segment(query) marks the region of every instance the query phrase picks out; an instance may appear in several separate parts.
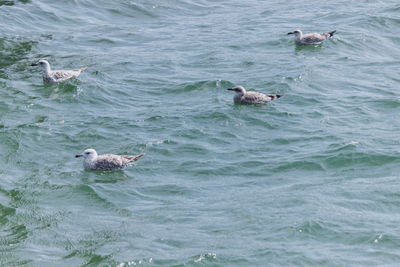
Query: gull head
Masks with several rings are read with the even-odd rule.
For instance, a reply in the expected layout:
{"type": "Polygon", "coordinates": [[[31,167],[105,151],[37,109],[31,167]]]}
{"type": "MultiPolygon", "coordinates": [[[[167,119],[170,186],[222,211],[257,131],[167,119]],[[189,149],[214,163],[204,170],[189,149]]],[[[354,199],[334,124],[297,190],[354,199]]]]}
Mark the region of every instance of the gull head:
{"type": "Polygon", "coordinates": [[[79,154],[75,156],[76,158],[80,157],[84,157],[86,161],[87,160],[90,160],[95,159],[98,155],[96,151],[97,150],[91,149],[88,149],[84,150],[82,154],[79,154]]]}
{"type": "Polygon", "coordinates": [[[300,38],[302,35],[302,31],[300,30],[294,30],[293,32],[289,32],[288,35],[293,34],[294,34],[296,38],[300,38]]]}
{"type": "Polygon", "coordinates": [[[48,61],[46,60],[42,60],[44,59],[40,60],[36,63],[31,64],[31,66],[39,66],[43,68],[44,69],[50,69],[50,65],[48,61]]]}
{"type": "Polygon", "coordinates": [[[232,91],[236,92],[236,94],[240,94],[244,95],[246,92],[245,88],[242,86],[236,86],[232,88],[230,88],[226,89],[232,91]]]}

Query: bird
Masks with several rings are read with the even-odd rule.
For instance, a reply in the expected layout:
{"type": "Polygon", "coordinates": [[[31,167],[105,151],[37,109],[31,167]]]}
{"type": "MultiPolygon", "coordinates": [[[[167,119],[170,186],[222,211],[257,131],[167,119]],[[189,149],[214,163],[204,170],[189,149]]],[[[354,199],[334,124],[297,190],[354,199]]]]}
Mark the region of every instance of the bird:
{"type": "Polygon", "coordinates": [[[51,70],[50,64],[47,60],[41,59],[43,60],[40,60],[36,63],[31,64],[31,66],[40,66],[42,69],[43,82],[46,84],[62,82],[69,79],[74,77],[78,77],[82,71],[83,71],[87,68],[86,67],[78,69],[79,70],[51,70]]]}
{"type": "Polygon", "coordinates": [[[329,32],[320,34],[316,33],[313,33],[303,34],[301,30],[296,30],[292,32],[287,33],[289,34],[288,35],[294,34],[295,38],[295,43],[301,45],[314,45],[319,44],[328,38],[332,36],[336,31],[336,30],[329,32]]]}
{"type": "Polygon", "coordinates": [[[236,92],[236,93],[233,98],[235,104],[262,104],[276,99],[281,97],[283,95],[273,94],[267,94],[251,91],[247,92],[245,88],[242,86],[234,86],[236,87],[226,89],[228,90],[236,92]]]}
{"type": "Polygon", "coordinates": [[[76,158],[80,157],[84,157],[83,166],[85,170],[98,170],[103,171],[120,170],[130,166],[131,165],[140,158],[144,156],[143,153],[136,155],[130,156],[132,155],[122,155],[108,154],[98,155],[95,149],[88,149],[84,150],[82,154],[75,155],[76,158]]]}

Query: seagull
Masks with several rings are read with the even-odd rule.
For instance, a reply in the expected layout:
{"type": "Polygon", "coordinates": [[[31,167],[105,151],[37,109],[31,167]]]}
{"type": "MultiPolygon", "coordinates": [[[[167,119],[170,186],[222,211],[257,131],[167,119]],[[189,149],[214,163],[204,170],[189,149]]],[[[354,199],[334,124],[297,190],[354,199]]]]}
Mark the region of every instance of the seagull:
{"type": "Polygon", "coordinates": [[[43,81],[45,84],[52,83],[62,82],[73,77],[78,77],[82,71],[83,71],[87,68],[86,67],[78,69],[79,70],[54,70],[56,71],[51,70],[50,65],[48,61],[43,59],[36,62],[38,63],[31,64],[31,66],[40,66],[42,67],[42,71],[43,81]]]}
{"type": "Polygon", "coordinates": [[[332,36],[336,31],[336,30],[329,32],[320,34],[316,33],[313,33],[303,34],[301,30],[296,30],[292,32],[287,33],[289,34],[287,35],[294,34],[295,36],[295,42],[296,44],[305,45],[314,45],[319,44],[326,39],[332,36]]]}
{"type": "Polygon", "coordinates": [[[98,170],[103,171],[120,170],[124,168],[128,167],[133,164],[133,162],[144,156],[144,154],[140,154],[132,156],[124,155],[107,154],[99,155],[97,154],[96,150],[92,149],[87,149],[83,151],[83,154],[79,154],[75,156],[76,158],[80,157],[84,157],[83,165],[85,170],[98,170]]]}
{"type": "Polygon", "coordinates": [[[265,94],[251,91],[247,93],[245,88],[241,86],[237,86],[235,87],[226,89],[236,92],[235,96],[233,98],[235,104],[262,104],[276,99],[281,97],[281,95],[273,94],[265,94]]]}

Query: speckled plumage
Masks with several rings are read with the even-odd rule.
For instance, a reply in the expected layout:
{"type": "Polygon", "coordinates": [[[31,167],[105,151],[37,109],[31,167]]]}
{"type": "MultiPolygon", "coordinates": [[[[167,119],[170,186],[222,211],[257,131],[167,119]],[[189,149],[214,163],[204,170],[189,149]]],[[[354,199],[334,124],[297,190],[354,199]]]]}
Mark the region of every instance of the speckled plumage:
{"type": "Polygon", "coordinates": [[[43,82],[46,83],[55,83],[62,82],[69,79],[74,77],[78,77],[82,71],[83,71],[87,68],[83,68],[76,70],[58,70],[52,71],[49,63],[45,60],[41,60],[37,63],[31,65],[34,66],[41,66],[43,71],[42,70],[43,82]]]}
{"type": "Polygon", "coordinates": [[[267,94],[256,92],[251,91],[247,92],[245,88],[241,86],[237,86],[232,88],[228,88],[228,90],[235,91],[236,93],[234,97],[233,98],[235,104],[262,104],[276,99],[281,97],[281,95],[271,94],[267,94]]]}
{"type": "Polygon", "coordinates": [[[301,30],[296,30],[287,34],[294,34],[295,36],[295,42],[296,44],[305,45],[314,45],[319,44],[328,38],[332,36],[336,31],[336,30],[329,32],[320,34],[316,33],[313,33],[303,34],[301,30]]]}
{"type": "Polygon", "coordinates": [[[86,149],[82,155],[76,155],[76,157],[84,157],[83,165],[85,170],[99,170],[104,171],[115,170],[119,170],[130,166],[145,154],[140,154],[132,156],[125,155],[105,154],[101,155],[97,155],[97,152],[93,149],[86,149]]]}

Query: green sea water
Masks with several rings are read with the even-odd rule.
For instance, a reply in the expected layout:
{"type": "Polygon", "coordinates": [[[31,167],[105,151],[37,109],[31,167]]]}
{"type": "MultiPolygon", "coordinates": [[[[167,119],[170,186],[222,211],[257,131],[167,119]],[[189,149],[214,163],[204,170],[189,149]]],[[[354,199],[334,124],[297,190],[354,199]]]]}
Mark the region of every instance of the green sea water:
{"type": "Polygon", "coordinates": [[[0,0],[0,266],[376,266],[399,266],[400,258],[400,75],[400,5],[398,1],[330,1],[146,0],[56,0],[0,0]],[[146,154],[132,168],[115,172],[89,172],[83,170],[82,161],[73,157],[87,148],[95,148],[99,153],[146,154]],[[56,70],[89,67],[80,77],[61,84],[43,85],[40,70],[29,65],[46,58],[56,70]],[[225,88],[240,85],[258,92],[283,94],[282,98],[262,106],[239,106],[233,104],[233,94],[225,88]],[[338,31],[334,37],[315,47],[296,47],[287,33],[296,29],[312,32],[338,31]]]}

